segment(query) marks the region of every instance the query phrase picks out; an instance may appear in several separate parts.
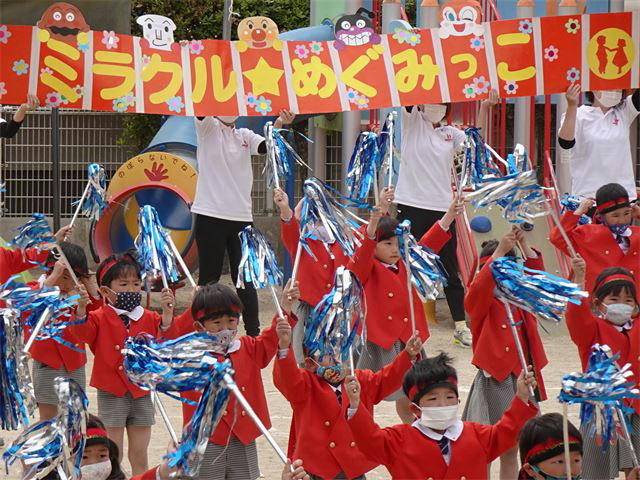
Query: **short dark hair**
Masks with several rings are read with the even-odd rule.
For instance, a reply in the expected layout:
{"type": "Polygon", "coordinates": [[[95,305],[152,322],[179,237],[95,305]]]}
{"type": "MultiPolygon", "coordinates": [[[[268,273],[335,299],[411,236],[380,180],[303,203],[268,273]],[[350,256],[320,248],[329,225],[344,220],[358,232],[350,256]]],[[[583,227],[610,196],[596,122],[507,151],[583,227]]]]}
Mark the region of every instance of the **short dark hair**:
{"type": "Polygon", "coordinates": [[[113,254],[106,258],[98,267],[96,274],[99,286],[109,286],[115,280],[123,277],[129,274],[134,273],[140,280],[142,277],[142,269],[137,259],[136,253],[133,249],[121,254],[113,254]]]}
{"type": "MultiPolygon", "coordinates": [[[[562,415],[558,413],[549,413],[531,419],[525,425],[521,431],[519,439],[519,448],[521,464],[528,463],[534,465],[560,454],[564,451],[563,437],[562,415]],[[558,445],[542,451],[531,456],[530,452],[537,446],[549,441],[558,440],[558,445]]],[[[571,451],[578,451],[582,454],[582,437],[580,432],[570,421],[568,424],[568,434],[576,441],[570,442],[570,447],[571,451]]],[[[522,469],[520,479],[531,479],[522,469]]]]}
{"type": "Polygon", "coordinates": [[[388,240],[396,236],[396,229],[399,225],[399,221],[395,218],[388,216],[381,217],[376,230],[376,241],[379,242],[383,241],[388,240]]]}
{"type": "Polygon", "coordinates": [[[203,315],[209,319],[217,318],[224,315],[229,315],[240,314],[244,308],[243,304],[237,293],[234,289],[220,283],[214,283],[199,287],[194,297],[191,308],[191,313],[194,320],[203,315]]]}
{"type": "MultiPolygon", "coordinates": [[[[499,241],[496,239],[491,239],[483,242],[482,241],[481,248],[480,258],[488,256],[493,255],[499,244],[499,241]]],[[[514,249],[511,249],[506,256],[516,256],[516,253],[514,249]]]]}
{"type": "Polygon", "coordinates": [[[633,297],[634,301],[638,304],[636,288],[633,275],[630,271],[622,267],[617,266],[613,267],[609,267],[601,271],[596,280],[593,295],[596,298],[601,301],[607,296],[611,294],[618,295],[624,290],[633,297]],[[629,277],[629,280],[623,279],[622,278],[603,283],[604,279],[613,275],[623,275],[629,277]]]}
{"type": "MultiPolygon", "coordinates": [[[[81,277],[86,277],[89,273],[87,257],[83,249],[78,245],[64,241],[59,244],[65,256],[69,262],[75,274],[81,277]]],[[[59,255],[56,250],[52,250],[47,257],[46,266],[47,268],[52,269],[54,264],[59,260],[59,255]]]]}
{"type": "Polygon", "coordinates": [[[629,201],[629,196],[627,190],[621,185],[617,183],[609,183],[601,186],[596,192],[596,206],[599,214],[605,214],[620,208],[627,208],[630,206],[629,201]],[[608,202],[615,202],[617,203],[608,207],[601,207],[608,202]],[[626,199],[626,201],[619,202],[620,199],[626,199]]]}
{"type": "MultiPolygon", "coordinates": [[[[126,480],[126,477],[122,471],[119,460],[119,449],[116,443],[107,437],[96,437],[92,438],[87,438],[85,448],[88,447],[98,445],[102,445],[108,448],[112,468],[110,474],[107,478],[107,480],[126,480]]],[[[100,428],[98,429],[107,430],[101,419],[93,414],[89,414],[87,421],[87,429],[94,428],[100,428]]]]}
{"type": "Polygon", "coordinates": [[[452,389],[458,396],[457,383],[457,373],[455,369],[452,365],[453,360],[446,352],[441,352],[437,356],[423,359],[415,363],[413,367],[408,371],[404,378],[402,387],[405,394],[412,402],[417,404],[421,398],[434,388],[441,387],[447,387],[452,389]]]}

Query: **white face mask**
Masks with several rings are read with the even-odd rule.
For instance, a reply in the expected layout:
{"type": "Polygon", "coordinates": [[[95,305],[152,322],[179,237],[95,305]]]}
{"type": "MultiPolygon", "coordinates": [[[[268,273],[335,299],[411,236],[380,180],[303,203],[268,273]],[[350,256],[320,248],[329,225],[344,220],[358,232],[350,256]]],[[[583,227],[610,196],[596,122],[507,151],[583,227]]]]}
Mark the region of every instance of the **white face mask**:
{"type": "Polygon", "coordinates": [[[458,420],[458,404],[454,405],[441,407],[421,407],[421,416],[420,423],[429,428],[437,430],[445,430],[452,425],[458,420]]]}
{"type": "Polygon", "coordinates": [[[630,321],[632,315],[635,307],[627,304],[618,303],[606,305],[605,319],[611,323],[615,325],[621,326],[630,321]]]}
{"type": "Polygon", "coordinates": [[[423,110],[424,114],[428,121],[434,124],[440,123],[444,118],[446,114],[447,107],[444,105],[435,104],[437,105],[424,105],[423,110]]]}
{"type": "Polygon", "coordinates": [[[229,347],[235,338],[237,334],[237,329],[226,329],[215,333],[210,333],[211,336],[216,336],[215,345],[213,348],[213,352],[221,354],[226,354],[229,347]]]}
{"type": "Polygon", "coordinates": [[[227,124],[232,124],[240,117],[236,116],[217,116],[218,119],[223,122],[227,124]]]}
{"type": "Polygon", "coordinates": [[[102,462],[94,464],[81,466],[81,476],[82,480],[106,480],[109,476],[111,474],[112,468],[111,460],[107,460],[102,462]]]}
{"type": "Polygon", "coordinates": [[[596,93],[596,97],[601,105],[607,108],[611,108],[619,104],[622,99],[622,92],[618,90],[612,91],[600,91],[596,93]]]}

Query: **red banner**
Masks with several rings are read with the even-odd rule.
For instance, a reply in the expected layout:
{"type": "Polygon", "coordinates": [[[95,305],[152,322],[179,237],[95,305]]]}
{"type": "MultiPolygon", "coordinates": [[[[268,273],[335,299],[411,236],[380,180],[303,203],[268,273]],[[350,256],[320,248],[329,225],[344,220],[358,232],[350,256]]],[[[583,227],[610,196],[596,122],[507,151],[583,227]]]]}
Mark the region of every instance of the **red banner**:
{"type": "Polygon", "coordinates": [[[640,87],[638,47],[640,36],[640,12],[620,13],[515,19],[478,24],[468,32],[448,32],[441,29],[405,31],[370,37],[354,46],[334,41],[275,41],[266,48],[258,48],[243,41],[192,40],[160,48],[152,46],[146,39],[107,32],[92,31],[63,36],[35,26],[0,25],[0,103],[15,104],[24,102],[28,91],[36,93],[43,105],[92,110],[180,115],[274,115],[285,107],[297,113],[315,113],[386,108],[419,103],[459,102],[484,98],[493,87],[504,97],[528,96],[564,92],[573,81],[581,83],[584,91],[640,87]]]}

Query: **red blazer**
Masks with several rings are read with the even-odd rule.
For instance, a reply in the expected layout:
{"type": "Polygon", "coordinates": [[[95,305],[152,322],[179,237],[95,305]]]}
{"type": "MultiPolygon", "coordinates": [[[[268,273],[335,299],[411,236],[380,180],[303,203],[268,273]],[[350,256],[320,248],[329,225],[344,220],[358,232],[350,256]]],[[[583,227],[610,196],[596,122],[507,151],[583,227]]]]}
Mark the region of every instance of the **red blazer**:
{"type": "MultiPolygon", "coordinates": [[[[640,286],[637,279],[640,274],[640,227],[630,226],[632,233],[628,253],[624,254],[608,227],[603,224],[578,225],[579,217],[572,212],[566,212],[562,217],[561,222],[576,252],[580,254],[586,263],[586,290],[592,292],[597,277],[606,267],[619,266],[629,269],[636,278],[636,284],[640,286]]],[[[550,240],[554,246],[569,256],[568,250],[558,228],[554,226],[550,233],[550,240]]]]}
{"type": "Polygon", "coordinates": [[[23,272],[32,268],[36,267],[38,263],[44,264],[48,258],[49,250],[44,250],[38,253],[36,249],[30,249],[26,251],[24,256],[21,250],[17,249],[12,250],[10,249],[0,248],[0,283],[4,283],[12,276],[23,272]]]}
{"type": "Polygon", "coordinates": [[[484,425],[465,421],[463,431],[455,442],[450,442],[451,452],[450,465],[446,464],[437,442],[427,437],[414,426],[403,424],[381,429],[374,421],[366,407],[362,402],[357,413],[347,422],[360,448],[369,459],[385,466],[393,479],[487,479],[487,466],[502,454],[516,445],[518,436],[525,423],[536,415],[538,410],[535,406],[523,403],[516,395],[510,408],[504,414],[496,425],[484,425]]]}
{"type": "MultiPolygon", "coordinates": [[[[234,378],[241,391],[267,429],[271,428],[271,424],[267,402],[262,379],[261,370],[267,367],[277,352],[278,346],[278,340],[275,328],[276,316],[272,324],[261,332],[260,336],[256,337],[244,336],[240,338],[241,345],[239,349],[225,356],[231,361],[235,373],[234,378]]],[[[220,422],[208,442],[223,446],[228,444],[232,434],[245,445],[253,441],[262,434],[253,421],[236,401],[235,396],[231,395],[225,411],[220,422]]],[[[196,407],[183,403],[183,425],[187,424],[195,413],[196,407]]],[[[201,392],[184,392],[182,396],[197,403],[201,397],[201,392]]],[[[191,314],[181,316],[178,331],[183,332],[191,314]]],[[[296,318],[292,316],[288,318],[291,324],[295,324],[296,318]]],[[[193,331],[193,322],[191,321],[191,331],[193,331]]],[[[221,361],[226,357],[221,355],[221,361]]]]}
{"type": "Polygon", "coordinates": [[[149,470],[141,474],[136,475],[132,476],[129,480],[156,480],[156,475],[158,467],[157,465],[149,470]]]}
{"type": "MultiPolygon", "coordinates": [[[[374,257],[376,242],[365,235],[365,238],[348,265],[349,270],[356,274],[364,287],[367,301],[367,317],[366,321],[367,335],[367,340],[387,350],[399,339],[406,343],[413,333],[411,323],[406,271],[404,262],[400,261],[396,264],[398,268],[397,272],[392,271],[374,257]]],[[[437,221],[425,234],[420,241],[420,245],[426,246],[437,252],[447,243],[451,237],[450,233],[443,230],[437,221]]],[[[420,298],[413,287],[413,295],[416,327],[423,342],[429,337],[429,332],[426,319],[420,298]]]]}
{"type": "Polygon", "coordinates": [[[173,325],[165,332],[160,331],[161,317],[158,313],[146,309],[142,317],[137,321],[131,321],[130,328],[126,329],[121,319],[111,306],[104,306],[88,314],[85,322],[79,325],[70,326],[66,328],[81,342],[88,344],[95,356],[93,369],[90,384],[93,387],[120,397],[124,396],[128,391],[135,399],[149,394],[149,392],[141,389],[129,381],[124,370],[121,351],[127,338],[142,333],[147,333],[155,337],[164,337],[171,338],[173,325]]]}
{"type": "MultiPolygon", "coordinates": [[[[297,277],[299,284],[301,300],[313,306],[317,305],[320,301],[333,287],[335,270],[340,266],[346,265],[350,259],[344,253],[341,247],[336,243],[328,245],[331,255],[327,250],[322,242],[318,240],[308,240],[308,246],[315,256],[310,256],[304,247],[301,255],[297,277]]],[[[291,258],[295,259],[299,243],[300,232],[297,220],[294,215],[288,223],[281,220],[281,238],[291,258]]]]}
{"type": "MultiPolygon", "coordinates": [[[[29,352],[32,358],[51,368],[56,369],[64,368],[68,372],[73,371],[85,365],[86,361],[85,344],[78,339],[67,327],[62,334],[62,339],[76,346],[83,351],[80,352],[72,349],[52,339],[41,340],[37,340],[33,343],[29,352]]],[[[101,299],[92,299],[86,308],[88,312],[94,311],[105,305],[101,299]]],[[[25,328],[25,341],[31,336],[31,329],[25,328]]],[[[40,288],[39,283],[28,284],[34,288],[40,288]]],[[[74,309],[74,317],[69,321],[76,321],[74,309]]]]}
{"type": "MultiPolygon", "coordinates": [[[[605,344],[609,346],[614,354],[619,352],[620,356],[618,362],[620,366],[630,363],[633,376],[627,380],[634,383],[640,385],[640,337],[640,320],[636,318],[630,331],[623,332],[617,330],[614,325],[606,320],[594,316],[588,300],[583,300],[579,306],[569,302],[566,314],[566,320],[571,338],[578,348],[583,370],[587,369],[589,356],[592,345],[597,344],[605,344]]],[[[640,400],[633,400],[633,409],[640,414],[640,400]]]]}
{"type": "MultiPolygon", "coordinates": [[[[291,404],[295,421],[295,436],[296,440],[293,458],[302,458],[306,470],[324,478],[334,478],[341,470],[349,478],[357,477],[376,467],[378,463],[366,458],[360,449],[362,442],[356,442],[347,424],[346,416],[349,400],[343,384],[342,388],[342,406],[338,402],[335,392],[328,383],[314,373],[298,367],[291,348],[285,358],[276,360],[274,367],[274,384],[291,404]]],[[[391,363],[375,374],[369,370],[355,370],[356,375],[361,385],[361,401],[368,411],[373,411],[374,406],[399,388],[405,373],[412,366],[408,354],[402,353],[391,363]]]]}
{"type": "MultiPolygon", "coordinates": [[[[512,373],[517,377],[522,369],[515,342],[503,302],[494,297],[495,282],[491,270],[491,258],[469,284],[465,297],[465,308],[470,318],[470,328],[472,333],[473,365],[487,372],[498,382],[502,382],[512,373]]],[[[541,371],[548,362],[538,330],[536,317],[514,306],[512,310],[522,346],[525,351],[525,357],[532,360],[542,401],[546,396],[541,371]]],[[[544,270],[544,264],[540,252],[537,258],[528,258],[525,263],[528,268],[544,270]]]]}

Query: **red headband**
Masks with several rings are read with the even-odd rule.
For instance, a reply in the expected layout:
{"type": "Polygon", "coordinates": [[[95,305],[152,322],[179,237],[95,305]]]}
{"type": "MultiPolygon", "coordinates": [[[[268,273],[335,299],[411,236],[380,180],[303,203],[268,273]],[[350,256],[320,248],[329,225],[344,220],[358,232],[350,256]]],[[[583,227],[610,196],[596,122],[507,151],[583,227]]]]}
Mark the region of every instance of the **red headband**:
{"type": "Polygon", "coordinates": [[[126,254],[121,257],[115,257],[108,261],[100,271],[100,275],[97,279],[98,285],[102,287],[102,281],[108,272],[117,264],[127,260],[133,263],[137,263],[136,259],[130,255],[126,254]]]}
{"type": "Polygon", "coordinates": [[[451,376],[446,379],[446,382],[433,382],[429,384],[423,385],[415,385],[410,388],[408,394],[408,398],[412,401],[415,396],[421,391],[431,386],[435,386],[444,383],[448,383],[457,386],[458,382],[456,377],[451,376]]]}
{"type": "MultiPolygon", "coordinates": [[[[536,456],[541,453],[564,445],[563,441],[555,438],[549,438],[531,448],[527,453],[524,459],[523,463],[527,463],[530,459],[536,456]]],[[[577,437],[569,436],[569,444],[574,444],[581,445],[581,441],[577,437]]]]}
{"type": "Polygon", "coordinates": [[[108,438],[107,432],[104,430],[100,428],[96,427],[91,427],[93,428],[87,428],[86,438],[88,439],[95,438],[108,438]]]}
{"type": "Polygon", "coordinates": [[[629,197],[621,197],[617,199],[605,202],[596,206],[596,213],[602,213],[602,211],[619,205],[620,207],[629,206],[629,197]]]}
{"type": "Polygon", "coordinates": [[[610,282],[619,280],[635,284],[635,278],[631,275],[625,274],[621,274],[614,274],[604,277],[599,283],[594,286],[594,291],[596,291],[605,284],[610,282]]]}

